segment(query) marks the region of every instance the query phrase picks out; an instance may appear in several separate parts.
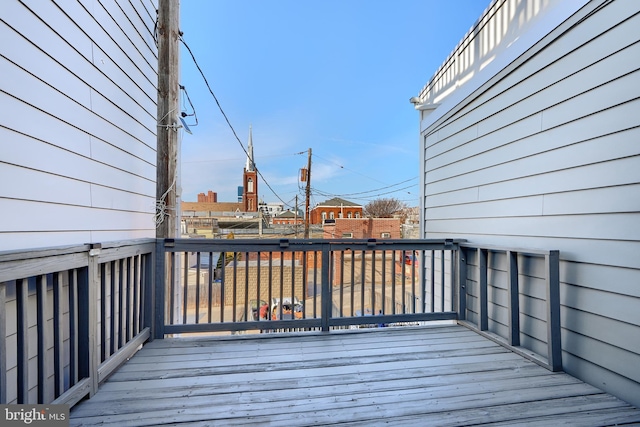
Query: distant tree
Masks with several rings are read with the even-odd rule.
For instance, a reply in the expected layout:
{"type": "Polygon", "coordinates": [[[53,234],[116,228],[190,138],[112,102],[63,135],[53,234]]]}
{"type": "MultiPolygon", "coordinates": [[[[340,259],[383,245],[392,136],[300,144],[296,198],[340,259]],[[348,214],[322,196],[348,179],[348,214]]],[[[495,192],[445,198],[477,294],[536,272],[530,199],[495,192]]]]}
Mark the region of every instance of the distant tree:
{"type": "Polygon", "coordinates": [[[393,198],[381,198],[369,202],[364,208],[365,216],[375,218],[390,218],[397,214],[402,213],[406,208],[405,204],[397,199],[393,198]]]}

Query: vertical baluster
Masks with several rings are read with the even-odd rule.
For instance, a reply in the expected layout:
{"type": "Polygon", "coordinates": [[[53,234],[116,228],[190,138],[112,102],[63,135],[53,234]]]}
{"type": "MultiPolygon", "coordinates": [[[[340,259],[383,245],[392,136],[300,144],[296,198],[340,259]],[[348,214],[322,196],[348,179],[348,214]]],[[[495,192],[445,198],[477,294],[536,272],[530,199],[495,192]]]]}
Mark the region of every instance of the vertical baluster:
{"type": "MultiPolygon", "coordinates": [[[[79,336],[78,331],[78,270],[74,269],[70,274],[69,279],[69,334],[69,387],[71,387],[77,383],[78,379],[78,360],[77,356],[78,352],[78,340],[79,336]]],[[[104,313],[102,321],[104,322],[104,313]]]]}
{"type": "Polygon", "coordinates": [[[17,375],[18,379],[17,390],[17,404],[23,404],[28,403],[28,361],[29,357],[28,322],[28,287],[27,280],[19,278],[16,282],[16,298],[17,320],[17,375]]]}
{"type": "Polygon", "coordinates": [[[340,257],[339,268],[340,268],[339,281],[340,281],[339,308],[340,317],[344,317],[344,269],[345,261],[344,263],[345,254],[344,250],[338,252],[340,257]]]}
{"type": "Polygon", "coordinates": [[[268,260],[268,299],[267,303],[269,308],[268,307],[268,312],[267,316],[270,321],[273,317],[272,309],[273,289],[273,253],[270,250],[268,260]]]}
{"type": "MultiPolygon", "coordinates": [[[[256,277],[256,301],[255,305],[256,319],[249,319],[252,320],[256,320],[261,321],[260,311],[261,313],[261,251],[256,253],[257,258],[256,277]]],[[[252,305],[251,310],[252,314],[254,309],[252,305]]]]}
{"type": "Polygon", "coordinates": [[[479,318],[479,322],[478,326],[481,331],[488,330],[488,309],[487,286],[488,286],[487,279],[487,263],[488,251],[484,249],[477,249],[478,257],[478,265],[479,303],[479,308],[478,312],[479,318]]]}
{"type": "Polygon", "coordinates": [[[200,317],[200,277],[201,269],[200,271],[201,261],[201,253],[199,250],[196,254],[196,278],[195,301],[195,324],[199,323],[200,317]]]}
{"type": "Polygon", "coordinates": [[[118,262],[119,267],[118,278],[118,343],[117,350],[123,347],[125,341],[124,336],[126,332],[125,324],[126,302],[126,291],[125,286],[127,273],[126,270],[126,264],[124,259],[120,259],[118,262]]]}
{"type": "Polygon", "coordinates": [[[46,311],[47,305],[47,276],[41,275],[36,277],[36,309],[37,327],[37,387],[38,403],[45,403],[47,370],[47,338],[49,335],[47,329],[47,315],[46,311]]]}
{"type": "Polygon", "coordinates": [[[440,306],[441,308],[441,312],[445,312],[445,251],[441,249],[441,275],[440,279],[441,285],[441,302],[440,306]]]}
{"type": "Polygon", "coordinates": [[[188,263],[189,253],[184,251],[183,256],[184,260],[183,265],[183,280],[182,284],[183,288],[183,299],[182,304],[183,318],[182,323],[187,325],[188,321],[188,288],[189,284],[188,277],[188,263]]]}
{"type": "Polygon", "coordinates": [[[107,308],[108,310],[107,301],[107,263],[100,263],[100,285],[99,289],[100,293],[100,317],[99,315],[100,326],[99,330],[100,336],[97,341],[100,343],[100,361],[102,362],[106,360],[107,342],[107,308]]]}
{"type": "MultiPolygon", "coordinates": [[[[176,256],[175,252],[170,252],[169,257],[169,267],[164,269],[163,273],[167,271],[169,272],[169,284],[168,288],[169,296],[169,324],[173,325],[177,322],[175,318],[179,313],[176,300],[176,256]]],[[[167,259],[163,251],[162,258],[167,259]]],[[[163,290],[166,284],[162,283],[163,290]]],[[[164,251],[164,248],[161,249],[164,251]]]]}
{"type": "Polygon", "coordinates": [[[213,252],[209,252],[208,278],[208,323],[212,323],[213,299],[213,281],[214,277],[213,256],[213,252]]]}
{"type": "Polygon", "coordinates": [[[7,359],[6,338],[6,327],[7,323],[6,312],[6,284],[0,282],[0,404],[6,404],[8,399],[7,396],[7,376],[6,363],[7,359]]]}
{"type": "Polygon", "coordinates": [[[233,254],[233,269],[232,304],[232,322],[236,323],[237,319],[237,283],[238,253],[234,251],[233,254]]]}
{"type": "Polygon", "coordinates": [[[114,353],[116,349],[117,335],[117,291],[116,293],[117,287],[116,279],[117,277],[116,262],[113,260],[110,264],[110,310],[109,314],[110,318],[109,338],[110,342],[109,353],[105,352],[105,359],[114,353]]]}
{"type": "Polygon", "coordinates": [[[131,330],[132,334],[131,338],[135,337],[140,332],[139,321],[140,309],[139,311],[140,303],[140,275],[141,255],[137,255],[133,257],[133,283],[132,292],[133,298],[130,322],[131,320],[131,330]]]}
{"type": "Polygon", "coordinates": [[[226,294],[225,296],[226,282],[226,252],[221,252],[220,257],[221,255],[222,261],[221,275],[220,298],[220,322],[223,323],[224,321],[225,302],[226,294]]]}
{"type": "Polygon", "coordinates": [[[125,262],[127,266],[126,273],[126,307],[126,336],[125,334],[127,344],[131,340],[133,336],[132,332],[133,300],[133,277],[134,257],[127,257],[125,262]]]}
{"type": "Polygon", "coordinates": [[[402,274],[401,281],[402,308],[402,314],[406,314],[406,308],[407,303],[406,298],[406,251],[402,249],[402,259],[401,270],[402,274]]]}
{"type": "Polygon", "coordinates": [[[436,312],[435,307],[435,251],[431,249],[430,254],[430,302],[431,312],[436,312]]]}
{"type": "MultiPolygon", "coordinates": [[[[62,297],[63,293],[63,272],[58,272],[53,274],[53,336],[54,342],[53,346],[54,360],[53,368],[54,372],[54,398],[59,397],[64,391],[64,359],[63,355],[64,351],[63,344],[63,301],[62,297]]],[[[1,327],[0,332],[4,331],[1,327]]]]}
{"type": "MultiPolygon", "coordinates": [[[[318,278],[317,274],[318,270],[318,251],[314,251],[314,295],[313,299],[314,303],[313,306],[313,310],[314,318],[318,318],[317,309],[317,294],[318,296],[317,288],[318,278]]],[[[321,254],[324,256],[324,253],[321,254]]]]}
{"type": "Polygon", "coordinates": [[[307,264],[307,257],[308,251],[304,250],[301,257],[302,267],[302,281],[303,279],[302,288],[302,318],[305,319],[307,318],[306,314],[307,300],[308,295],[307,294],[308,279],[307,264]]]}
{"type": "Polygon", "coordinates": [[[360,251],[361,255],[360,270],[360,301],[360,308],[361,316],[364,316],[365,312],[365,283],[366,269],[365,260],[366,256],[364,250],[360,251]]]}
{"type": "Polygon", "coordinates": [[[376,279],[375,281],[376,273],[375,267],[376,251],[372,249],[371,254],[372,259],[371,264],[371,277],[372,275],[371,284],[371,314],[373,315],[377,314],[375,302],[376,302],[375,294],[376,292],[376,279]]]}
{"type": "Polygon", "coordinates": [[[392,309],[391,314],[396,314],[396,288],[397,262],[396,258],[397,253],[394,249],[392,252],[392,260],[391,264],[393,273],[391,278],[392,282],[391,296],[392,300],[391,303],[392,309]]]}
{"type": "Polygon", "coordinates": [[[381,314],[387,314],[386,307],[386,289],[387,285],[386,266],[386,255],[387,251],[383,250],[381,253],[381,263],[382,261],[381,274],[382,279],[381,286],[381,314]]]}
{"type": "Polygon", "coordinates": [[[519,298],[518,253],[514,251],[506,251],[508,271],[507,269],[509,283],[508,284],[508,301],[509,323],[509,343],[514,346],[519,346],[520,344],[519,298]]]}
{"type": "Polygon", "coordinates": [[[281,320],[283,312],[284,294],[284,252],[280,250],[280,260],[279,289],[279,299],[280,301],[278,307],[278,319],[281,320]]]}
{"type": "Polygon", "coordinates": [[[418,265],[420,269],[420,273],[421,293],[422,305],[421,303],[423,313],[428,313],[427,306],[427,292],[426,257],[426,250],[420,250],[420,259],[418,265]]]}
{"type": "Polygon", "coordinates": [[[245,321],[249,320],[249,314],[251,310],[249,306],[249,274],[250,270],[249,261],[249,252],[245,252],[244,254],[245,261],[244,259],[245,267],[245,278],[244,301],[244,317],[245,321]]]}
{"type": "Polygon", "coordinates": [[[412,309],[411,313],[414,314],[416,313],[416,258],[415,254],[417,253],[413,250],[411,250],[411,259],[410,257],[411,265],[411,281],[412,309]]]}
{"type": "Polygon", "coordinates": [[[355,250],[351,249],[351,259],[350,278],[351,302],[350,300],[351,310],[350,317],[355,317],[355,250]]]}

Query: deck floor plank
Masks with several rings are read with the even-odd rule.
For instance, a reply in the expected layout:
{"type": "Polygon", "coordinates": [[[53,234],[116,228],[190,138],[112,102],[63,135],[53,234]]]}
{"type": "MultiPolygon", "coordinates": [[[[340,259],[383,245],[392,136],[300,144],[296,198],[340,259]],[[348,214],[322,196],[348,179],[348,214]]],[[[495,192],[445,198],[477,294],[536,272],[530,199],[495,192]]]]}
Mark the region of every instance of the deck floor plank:
{"type": "Polygon", "coordinates": [[[329,333],[308,333],[244,335],[232,337],[174,338],[150,342],[105,382],[95,396],[75,406],[71,412],[71,425],[149,426],[154,425],[242,426],[259,424],[275,426],[310,425],[475,425],[605,425],[640,422],[640,410],[564,373],[552,373],[461,326],[443,326],[362,329],[329,333]]]}

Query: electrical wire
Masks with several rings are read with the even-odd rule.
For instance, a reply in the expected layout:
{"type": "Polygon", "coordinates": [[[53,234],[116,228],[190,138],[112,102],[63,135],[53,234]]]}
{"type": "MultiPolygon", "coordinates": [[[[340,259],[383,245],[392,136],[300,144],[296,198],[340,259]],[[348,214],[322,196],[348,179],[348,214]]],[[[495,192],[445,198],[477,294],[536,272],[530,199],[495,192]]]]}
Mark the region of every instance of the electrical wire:
{"type": "MultiPolygon", "coordinates": [[[[414,180],[420,178],[417,176],[412,178],[390,185],[371,190],[366,190],[368,191],[354,193],[342,194],[341,197],[343,196],[347,197],[354,196],[363,195],[376,192],[397,186],[414,180]]],[[[406,187],[401,188],[391,191],[391,193],[413,187],[418,184],[413,184],[413,185],[406,187]]],[[[389,192],[385,193],[381,193],[380,195],[389,194],[389,192]]],[[[321,190],[316,190],[319,191],[321,190]]]]}
{"type": "Polygon", "coordinates": [[[368,179],[378,182],[382,184],[386,183],[377,179],[363,174],[345,167],[345,166],[338,163],[321,157],[317,155],[312,153],[312,156],[325,161],[326,162],[331,163],[338,166],[342,169],[344,169],[368,179]]]}
{"type": "MultiPolygon", "coordinates": [[[[232,125],[222,107],[219,101],[213,91],[204,73],[198,63],[192,51],[182,36],[182,31],[180,34],[180,40],[183,44],[189,53],[204,82],[218,107],[225,120],[243,151],[244,151],[248,158],[249,154],[244,146],[241,141],[232,125]]],[[[254,163],[253,165],[257,173],[263,181],[275,196],[284,204],[286,204],[270,185],[261,173],[254,163]]]]}

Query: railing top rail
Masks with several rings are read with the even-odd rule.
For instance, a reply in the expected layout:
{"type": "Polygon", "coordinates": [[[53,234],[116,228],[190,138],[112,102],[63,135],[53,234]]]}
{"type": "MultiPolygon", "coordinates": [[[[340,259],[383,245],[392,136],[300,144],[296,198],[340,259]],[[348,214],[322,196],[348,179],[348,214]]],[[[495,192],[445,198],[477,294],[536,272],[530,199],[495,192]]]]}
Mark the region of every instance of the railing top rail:
{"type": "Polygon", "coordinates": [[[460,247],[466,249],[481,249],[488,250],[494,252],[516,252],[523,255],[541,256],[545,256],[559,251],[555,250],[550,250],[525,248],[521,248],[509,247],[496,245],[476,244],[467,242],[458,243],[460,247]]]}
{"type": "Polygon", "coordinates": [[[381,250],[386,249],[392,250],[413,249],[457,249],[457,245],[465,240],[443,239],[235,239],[164,239],[164,249],[171,252],[186,251],[211,251],[213,247],[215,251],[232,251],[249,247],[255,250],[271,250],[275,249],[279,251],[308,250],[319,250],[328,244],[334,249],[366,249],[370,250],[377,249],[381,250]]]}
{"type": "Polygon", "coordinates": [[[32,259],[72,254],[85,252],[97,247],[104,249],[111,249],[132,246],[137,246],[143,244],[151,244],[156,242],[156,238],[143,238],[120,241],[113,241],[102,243],[89,243],[85,244],[61,246],[30,249],[25,249],[4,251],[0,251],[0,263],[14,261],[22,261],[32,259]]]}

